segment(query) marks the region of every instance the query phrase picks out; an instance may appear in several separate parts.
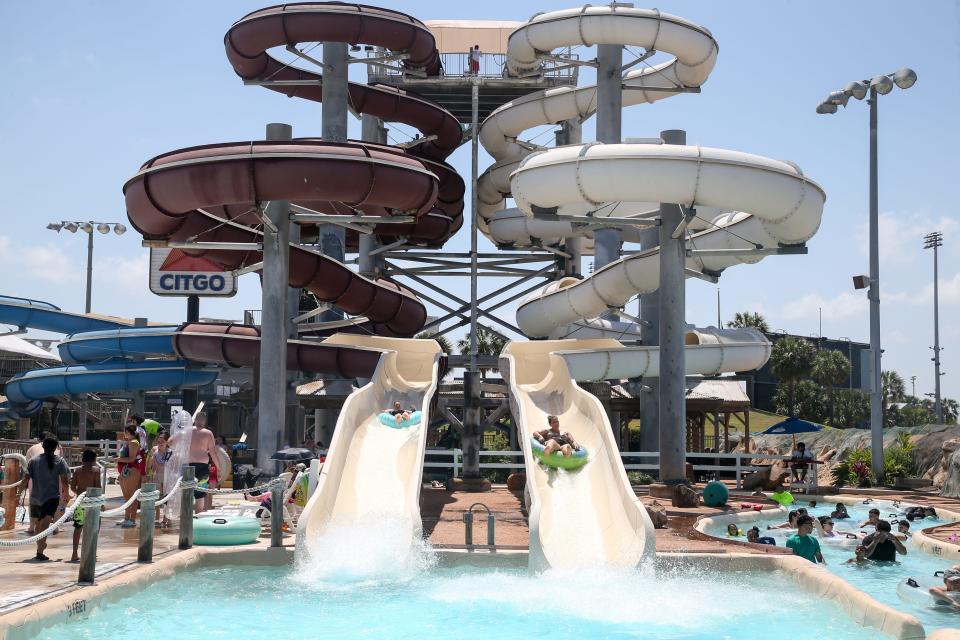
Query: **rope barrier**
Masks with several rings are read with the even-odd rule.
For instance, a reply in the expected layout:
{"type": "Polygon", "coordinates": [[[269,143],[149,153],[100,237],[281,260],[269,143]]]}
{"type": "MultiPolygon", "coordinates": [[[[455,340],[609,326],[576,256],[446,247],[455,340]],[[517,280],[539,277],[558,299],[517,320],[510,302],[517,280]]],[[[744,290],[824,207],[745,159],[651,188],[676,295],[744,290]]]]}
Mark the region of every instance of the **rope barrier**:
{"type": "Polygon", "coordinates": [[[206,487],[195,486],[195,490],[199,492],[216,495],[236,494],[251,493],[257,491],[263,491],[279,483],[284,482],[281,478],[276,478],[268,482],[254,487],[239,489],[213,489],[206,487]]]}
{"type": "Polygon", "coordinates": [[[112,517],[119,515],[124,515],[125,511],[137,501],[141,493],[141,489],[137,489],[131,497],[121,506],[101,512],[101,518],[112,517]]]}
{"type": "MultiPolygon", "coordinates": [[[[5,547],[16,547],[29,545],[49,536],[70,518],[71,518],[79,503],[83,501],[84,508],[87,508],[90,502],[98,502],[97,498],[86,499],[86,491],[77,496],[65,509],[64,513],[44,530],[31,537],[19,540],[4,540],[0,539],[0,548],[5,547]]],[[[100,499],[99,504],[104,503],[100,499]]]]}
{"type": "Polygon", "coordinates": [[[174,485],[165,497],[155,502],[156,507],[162,506],[168,502],[176,493],[181,487],[182,481],[182,477],[178,477],[174,485]]]}
{"type": "Polygon", "coordinates": [[[26,483],[27,477],[25,476],[16,482],[9,484],[4,485],[0,485],[0,491],[9,489],[17,487],[22,484],[26,483]]]}

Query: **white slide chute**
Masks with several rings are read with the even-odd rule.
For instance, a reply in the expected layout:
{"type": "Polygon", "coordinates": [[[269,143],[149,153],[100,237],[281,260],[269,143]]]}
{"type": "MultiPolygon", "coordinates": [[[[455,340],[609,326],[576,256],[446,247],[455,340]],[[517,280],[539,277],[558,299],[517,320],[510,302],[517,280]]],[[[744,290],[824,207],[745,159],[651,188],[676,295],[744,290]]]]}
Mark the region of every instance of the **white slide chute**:
{"type": "MultiPolygon", "coordinates": [[[[500,369],[510,387],[511,408],[516,419],[527,472],[530,568],[535,571],[588,566],[635,567],[651,557],[656,547],[650,518],[631,487],[605,409],[595,396],[579,387],[575,382],[659,376],[659,360],[657,347],[626,347],[611,339],[590,340],[558,340],[509,343],[501,355],[500,369]],[[589,453],[589,462],[580,469],[568,471],[549,468],[534,458],[530,443],[533,433],[546,428],[548,415],[557,415],[563,431],[568,431],[589,453]]],[[[692,375],[715,375],[723,371],[753,370],[767,361],[771,346],[764,336],[754,329],[688,331],[686,338],[686,373],[692,375]]]]}
{"type": "MultiPolygon", "coordinates": [[[[642,143],[570,145],[549,149],[523,141],[519,136],[533,127],[588,118],[597,111],[597,87],[548,89],[502,105],[483,122],[478,139],[496,161],[480,178],[478,186],[480,229],[496,243],[520,245],[558,245],[562,238],[583,238],[584,255],[593,230],[607,224],[621,229],[624,242],[638,242],[638,227],[605,218],[656,217],[660,202],[684,206],[689,216],[685,233],[688,269],[711,276],[735,264],[757,262],[766,254],[755,250],[802,246],[819,228],[826,194],[795,165],[746,153],[696,146],[642,143]],[[512,197],[518,207],[508,210],[506,200],[512,197]]],[[[656,248],[613,261],[586,278],[562,278],[529,295],[518,307],[517,325],[527,336],[554,340],[509,344],[501,358],[501,370],[509,381],[514,413],[524,446],[530,509],[530,562],[533,569],[590,565],[636,566],[653,551],[653,532],[645,512],[630,487],[605,413],[597,399],[577,386],[574,380],[603,380],[659,376],[659,359],[657,347],[623,347],[617,339],[637,340],[638,326],[598,317],[659,286],[659,252],[656,248]],[[549,414],[559,415],[562,426],[589,450],[589,462],[579,470],[559,471],[542,466],[528,449],[531,433],[544,428],[549,414]],[[555,340],[572,336],[608,339],[555,340]]],[[[709,30],[658,10],[591,6],[539,14],[509,36],[506,70],[512,77],[538,72],[559,48],[604,44],[636,46],[645,50],[644,57],[625,66],[622,106],[652,102],[681,93],[696,92],[706,82],[716,62],[718,46],[709,30]],[[664,63],[648,64],[645,59],[658,51],[672,56],[664,63]]],[[[759,368],[770,356],[770,342],[757,331],[692,330],[686,335],[686,373],[711,375],[759,368]]]]}
{"type": "Polygon", "coordinates": [[[342,407],[317,487],[300,517],[297,529],[297,554],[308,553],[313,543],[332,527],[350,527],[353,523],[376,521],[387,522],[400,530],[392,533],[402,539],[395,543],[415,545],[423,535],[419,503],[426,438],[430,417],[430,402],[436,390],[441,349],[434,340],[395,339],[360,335],[337,334],[326,341],[383,350],[383,354],[371,381],[350,395],[342,407]],[[397,401],[404,407],[412,406],[422,411],[419,424],[403,428],[386,427],[379,419],[380,413],[397,401]]]}
{"type": "Polygon", "coordinates": [[[632,568],[651,558],[655,550],[653,527],[649,516],[630,486],[603,406],[596,397],[577,386],[563,358],[551,352],[566,349],[615,349],[619,345],[614,340],[510,342],[501,354],[500,371],[509,384],[512,413],[516,419],[527,472],[530,570],[538,572],[548,569],[599,566],[632,568]],[[530,444],[532,433],[547,428],[547,415],[558,415],[562,430],[570,432],[589,453],[589,461],[580,469],[569,471],[554,469],[540,464],[533,455],[530,444]]]}

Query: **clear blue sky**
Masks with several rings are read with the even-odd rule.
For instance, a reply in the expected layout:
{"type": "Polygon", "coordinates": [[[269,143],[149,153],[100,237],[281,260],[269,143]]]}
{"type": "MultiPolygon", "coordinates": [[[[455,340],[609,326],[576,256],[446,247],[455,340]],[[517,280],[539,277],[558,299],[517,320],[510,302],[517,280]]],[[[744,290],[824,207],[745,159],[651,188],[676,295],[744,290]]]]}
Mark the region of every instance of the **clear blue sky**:
{"type": "MultiPolygon", "coordinates": [[[[720,282],[723,321],[739,310],[761,311],[775,328],[806,335],[818,334],[818,310],[822,308],[823,334],[868,339],[866,296],[852,290],[850,275],[867,272],[867,104],[857,103],[833,116],[817,116],[813,109],[825,94],[851,81],[909,66],[920,74],[916,87],[880,98],[880,144],[884,368],[896,369],[908,382],[916,374],[918,395],[932,390],[932,258],[921,247],[922,234],[938,229],[946,233],[941,262],[941,326],[946,394],[960,397],[960,250],[960,223],[955,158],[960,136],[954,123],[960,88],[960,18],[956,4],[945,2],[762,2],[675,2],[658,8],[709,27],[721,45],[717,67],[700,95],[685,95],[624,112],[624,137],[650,137],[667,128],[687,129],[689,143],[734,149],[795,161],[827,190],[828,200],[823,223],[806,256],[772,258],[726,271],[720,282]]],[[[65,218],[126,221],[121,185],[145,160],[159,153],[189,145],[261,138],[266,121],[290,122],[296,135],[319,135],[321,107],[241,84],[226,61],[221,40],[230,23],[264,2],[209,0],[153,3],[110,2],[4,3],[0,7],[0,57],[5,85],[0,97],[0,139],[3,143],[0,245],[1,293],[49,300],[68,310],[83,310],[85,237],[53,234],[44,225],[65,218]]],[[[146,253],[136,232],[121,236],[96,236],[94,311],[177,322],[185,314],[183,300],[156,298],[147,291],[146,253]]],[[[418,1],[393,6],[422,19],[459,18],[523,20],[536,12],[566,6],[521,1],[443,4],[418,1]]],[[[203,316],[240,319],[243,309],[260,308],[257,277],[244,276],[237,298],[201,304],[203,316]]],[[[688,321],[700,325],[716,323],[716,287],[693,280],[688,285],[688,321]]],[[[466,176],[469,170],[469,151],[463,147],[450,160],[466,176]]],[[[463,231],[448,247],[464,251],[469,240],[463,231]]],[[[593,137],[592,121],[584,129],[585,140],[593,137]]],[[[359,136],[359,123],[351,122],[351,135],[359,136]]],[[[467,283],[451,285],[465,295],[467,283]]]]}

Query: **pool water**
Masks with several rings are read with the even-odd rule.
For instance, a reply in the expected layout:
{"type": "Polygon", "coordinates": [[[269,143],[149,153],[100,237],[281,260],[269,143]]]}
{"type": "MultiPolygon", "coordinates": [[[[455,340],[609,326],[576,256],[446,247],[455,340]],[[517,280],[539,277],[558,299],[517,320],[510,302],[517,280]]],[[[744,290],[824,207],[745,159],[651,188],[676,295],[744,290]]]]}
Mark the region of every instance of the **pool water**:
{"type": "MultiPolygon", "coordinates": [[[[854,556],[855,542],[819,538],[820,546],[829,570],[882,603],[916,617],[927,630],[945,627],[960,627],[960,613],[937,607],[927,607],[904,601],[897,594],[896,587],[905,577],[930,578],[934,572],[949,568],[953,562],[926,553],[914,547],[909,539],[905,544],[908,552],[906,556],[898,556],[899,560],[893,563],[871,563],[864,565],[849,565],[844,562],[854,556]]],[[[871,503],[848,506],[849,520],[835,520],[835,530],[840,533],[857,531],[872,532],[873,528],[858,529],[856,525],[867,519],[869,509],[876,507],[881,511],[881,519],[893,520],[901,517],[900,513],[907,505],[896,507],[890,501],[872,501],[871,503]]],[[[737,523],[744,532],[756,523],[763,535],[770,535],[775,538],[778,546],[783,546],[794,530],[765,530],[768,524],[779,524],[787,520],[784,514],[772,520],[759,515],[755,522],[748,520],[737,523]]],[[[789,508],[805,507],[813,516],[828,515],[836,508],[834,503],[819,502],[812,510],[805,500],[800,500],[789,508]]],[[[945,523],[946,520],[927,518],[911,522],[911,532],[945,523]]],[[[726,527],[721,525],[709,525],[705,533],[725,538],[726,527]]]]}
{"type": "Polygon", "coordinates": [[[816,598],[794,587],[776,572],[708,574],[689,572],[657,576],[639,571],[613,572],[600,570],[528,575],[525,569],[484,570],[463,568],[432,568],[411,577],[340,581],[329,574],[316,580],[292,567],[233,566],[192,569],[92,611],[85,617],[43,631],[38,640],[61,640],[107,638],[113,640],[192,639],[214,640],[348,638],[420,639],[442,635],[459,639],[518,638],[549,638],[553,640],[596,638],[624,638],[670,640],[777,637],[786,629],[816,628],[818,636],[841,640],[877,638],[877,633],[854,624],[832,601],[816,598]]]}

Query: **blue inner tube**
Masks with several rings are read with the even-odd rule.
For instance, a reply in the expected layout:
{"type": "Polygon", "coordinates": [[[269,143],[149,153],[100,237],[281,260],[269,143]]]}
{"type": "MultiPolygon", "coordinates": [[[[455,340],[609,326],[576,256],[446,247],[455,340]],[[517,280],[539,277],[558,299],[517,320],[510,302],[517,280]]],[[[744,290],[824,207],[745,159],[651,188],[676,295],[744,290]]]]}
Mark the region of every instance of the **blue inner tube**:
{"type": "Polygon", "coordinates": [[[588,450],[584,447],[574,451],[572,455],[568,457],[557,451],[548,456],[544,455],[545,447],[534,438],[531,438],[531,444],[533,455],[543,464],[550,467],[570,470],[577,469],[585,465],[589,459],[588,450]]]}
{"type": "Polygon", "coordinates": [[[397,422],[394,415],[387,413],[383,413],[379,414],[379,421],[385,426],[399,429],[401,428],[405,428],[419,424],[422,418],[422,411],[415,411],[410,414],[410,419],[397,422]]]}
{"type": "Polygon", "coordinates": [[[251,517],[223,516],[194,517],[193,526],[193,541],[195,545],[216,546],[247,544],[256,542],[260,534],[261,528],[259,519],[251,517]]]}

